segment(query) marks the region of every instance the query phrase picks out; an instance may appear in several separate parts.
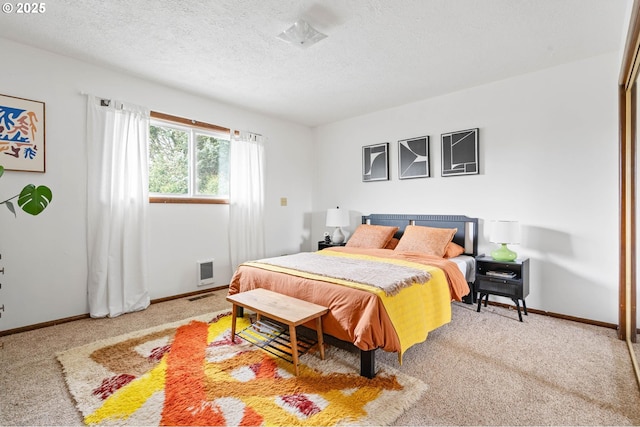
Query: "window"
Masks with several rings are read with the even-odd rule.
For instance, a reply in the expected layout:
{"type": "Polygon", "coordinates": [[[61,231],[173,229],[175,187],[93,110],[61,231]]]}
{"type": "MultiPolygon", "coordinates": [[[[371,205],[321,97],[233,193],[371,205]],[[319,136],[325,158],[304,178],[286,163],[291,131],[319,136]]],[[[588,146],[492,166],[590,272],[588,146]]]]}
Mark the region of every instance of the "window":
{"type": "Polygon", "coordinates": [[[168,203],[228,203],[229,191],[229,151],[230,133],[228,129],[209,124],[152,112],[149,133],[149,190],[151,202],[168,203]]]}

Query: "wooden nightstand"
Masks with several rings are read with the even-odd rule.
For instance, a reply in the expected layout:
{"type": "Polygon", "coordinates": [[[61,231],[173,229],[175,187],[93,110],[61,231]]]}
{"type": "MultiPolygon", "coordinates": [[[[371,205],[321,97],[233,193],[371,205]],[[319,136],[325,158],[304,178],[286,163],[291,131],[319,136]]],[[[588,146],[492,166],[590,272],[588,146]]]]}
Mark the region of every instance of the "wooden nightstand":
{"type": "Polygon", "coordinates": [[[320,250],[331,247],[341,246],[345,246],[346,244],[346,242],[341,243],[337,244],[331,243],[327,243],[324,241],[318,241],[318,250],[320,250]]]}
{"type": "Polygon", "coordinates": [[[474,290],[479,293],[477,312],[480,312],[483,296],[485,299],[485,308],[490,294],[511,298],[516,305],[518,312],[519,319],[522,323],[522,316],[519,301],[521,300],[525,316],[528,315],[525,300],[529,293],[529,259],[517,259],[514,261],[497,261],[490,257],[486,256],[480,256],[476,258],[476,280],[474,284],[474,290]]]}

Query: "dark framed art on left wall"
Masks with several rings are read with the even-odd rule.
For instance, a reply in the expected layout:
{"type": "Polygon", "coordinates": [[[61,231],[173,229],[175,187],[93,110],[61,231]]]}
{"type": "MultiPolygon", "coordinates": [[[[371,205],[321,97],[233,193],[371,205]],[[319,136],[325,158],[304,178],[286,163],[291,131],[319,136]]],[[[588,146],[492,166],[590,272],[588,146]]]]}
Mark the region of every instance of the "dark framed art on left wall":
{"type": "Polygon", "coordinates": [[[389,143],[381,143],[362,147],[362,182],[389,180],[389,143]]]}

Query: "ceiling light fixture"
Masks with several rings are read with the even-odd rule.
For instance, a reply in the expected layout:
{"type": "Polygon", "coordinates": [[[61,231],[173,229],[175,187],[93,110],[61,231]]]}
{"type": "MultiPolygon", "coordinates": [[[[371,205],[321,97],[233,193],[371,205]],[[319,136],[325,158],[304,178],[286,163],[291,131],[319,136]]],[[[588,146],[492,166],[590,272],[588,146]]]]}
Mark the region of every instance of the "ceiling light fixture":
{"type": "Polygon", "coordinates": [[[298,46],[302,48],[306,48],[327,37],[328,36],[316,30],[304,20],[300,19],[294,23],[291,27],[279,34],[278,38],[288,43],[298,46]]]}

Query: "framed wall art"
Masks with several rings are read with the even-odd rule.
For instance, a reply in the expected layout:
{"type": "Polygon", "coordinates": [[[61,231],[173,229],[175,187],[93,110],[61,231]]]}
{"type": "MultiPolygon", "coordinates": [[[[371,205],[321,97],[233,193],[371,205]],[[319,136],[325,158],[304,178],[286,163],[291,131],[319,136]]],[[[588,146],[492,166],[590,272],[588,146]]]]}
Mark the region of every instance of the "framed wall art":
{"type": "Polygon", "coordinates": [[[441,175],[444,176],[479,174],[479,128],[466,130],[442,134],[442,166],[441,175]]]}
{"type": "Polygon", "coordinates": [[[389,179],[389,143],[384,143],[380,144],[372,145],[362,147],[362,178],[363,182],[387,180],[389,179]]]}
{"type": "Polygon", "coordinates": [[[421,178],[430,176],[429,139],[428,135],[420,137],[398,141],[398,154],[399,170],[398,168],[399,179],[421,178]]]}
{"type": "Polygon", "coordinates": [[[4,95],[0,95],[0,164],[7,170],[38,172],[45,172],[45,104],[41,102],[4,95]]]}

